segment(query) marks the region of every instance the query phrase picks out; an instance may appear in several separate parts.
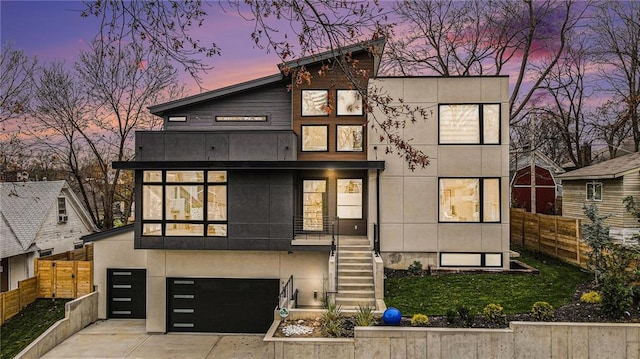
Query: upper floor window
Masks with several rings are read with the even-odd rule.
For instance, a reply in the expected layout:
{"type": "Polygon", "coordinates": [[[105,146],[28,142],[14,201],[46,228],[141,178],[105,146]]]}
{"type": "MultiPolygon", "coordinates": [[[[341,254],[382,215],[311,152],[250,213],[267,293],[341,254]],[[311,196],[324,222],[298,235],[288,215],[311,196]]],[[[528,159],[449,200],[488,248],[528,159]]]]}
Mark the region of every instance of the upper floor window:
{"type": "Polygon", "coordinates": [[[439,104],[439,144],[500,144],[500,104],[439,104]]]}
{"type": "Polygon", "coordinates": [[[186,122],[187,120],[187,116],[169,116],[168,119],[169,122],[186,122]]]}
{"type": "Polygon", "coordinates": [[[186,236],[226,236],[227,230],[227,171],[143,171],[142,218],[143,235],[186,236]]]}
{"type": "Polygon", "coordinates": [[[216,121],[221,122],[263,122],[267,121],[267,116],[216,116],[216,121]]]}
{"type": "Polygon", "coordinates": [[[603,188],[603,184],[600,182],[590,182],[586,183],[586,200],[589,201],[602,201],[603,188]]]}
{"type": "Polygon", "coordinates": [[[301,95],[301,116],[329,116],[328,90],[302,90],[301,95]]]}
{"type": "Polygon", "coordinates": [[[439,178],[439,222],[500,222],[500,178],[439,178]]]}
{"type": "Polygon", "coordinates": [[[66,198],[64,197],[59,197],[57,198],[58,218],[58,223],[66,223],[68,220],[66,205],[66,198]]]}

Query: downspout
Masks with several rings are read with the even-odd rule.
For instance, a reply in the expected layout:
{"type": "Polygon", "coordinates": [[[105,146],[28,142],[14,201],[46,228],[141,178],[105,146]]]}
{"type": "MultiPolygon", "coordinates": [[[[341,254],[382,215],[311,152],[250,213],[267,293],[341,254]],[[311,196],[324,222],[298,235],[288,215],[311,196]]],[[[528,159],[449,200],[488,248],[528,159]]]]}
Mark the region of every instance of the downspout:
{"type": "Polygon", "coordinates": [[[376,245],[375,252],[376,255],[379,255],[380,249],[380,193],[380,169],[376,169],[376,222],[377,224],[376,229],[376,233],[374,233],[375,238],[377,238],[377,245],[374,240],[374,245],[376,245]]]}

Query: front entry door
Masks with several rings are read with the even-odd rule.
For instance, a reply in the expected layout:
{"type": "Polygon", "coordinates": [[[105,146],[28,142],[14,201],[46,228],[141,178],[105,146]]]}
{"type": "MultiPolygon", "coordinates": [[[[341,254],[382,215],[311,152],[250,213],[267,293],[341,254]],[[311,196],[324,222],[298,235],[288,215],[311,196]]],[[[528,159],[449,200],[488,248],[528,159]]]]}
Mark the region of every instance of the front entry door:
{"type": "Polygon", "coordinates": [[[326,188],[327,190],[326,180],[322,179],[317,180],[303,180],[303,231],[323,231],[323,219],[326,215],[326,188]]]}

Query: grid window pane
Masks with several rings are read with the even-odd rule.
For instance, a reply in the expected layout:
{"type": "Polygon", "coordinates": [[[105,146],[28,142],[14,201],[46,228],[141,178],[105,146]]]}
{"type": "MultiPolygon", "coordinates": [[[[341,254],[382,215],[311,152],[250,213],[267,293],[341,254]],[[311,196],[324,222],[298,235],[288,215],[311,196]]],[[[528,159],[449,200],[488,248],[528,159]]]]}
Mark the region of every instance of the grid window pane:
{"type": "Polygon", "coordinates": [[[445,179],[440,179],[440,221],[445,222],[480,222],[479,210],[480,196],[479,188],[480,180],[476,178],[449,178],[445,179]]]}
{"type": "Polygon", "coordinates": [[[227,235],[227,225],[225,224],[209,224],[207,230],[207,236],[214,237],[226,237],[227,235]]]}
{"type": "Polygon", "coordinates": [[[204,236],[204,224],[180,223],[167,223],[165,226],[166,236],[204,236]]]}
{"type": "Polygon", "coordinates": [[[337,214],[339,218],[348,219],[361,219],[362,217],[363,179],[337,179],[337,214]]]}
{"type": "Polygon", "coordinates": [[[500,187],[499,180],[495,178],[490,179],[483,179],[483,222],[500,222],[500,187]]]}
{"type": "Polygon", "coordinates": [[[479,105],[441,105],[439,114],[440,142],[446,144],[462,143],[463,144],[471,144],[480,143],[480,130],[479,109],[479,105]]]}
{"type": "Polygon", "coordinates": [[[208,186],[208,199],[207,220],[227,220],[227,190],[226,186],[208,186]]]}
{"type": "Polygon", "coordinates": [[[174,183],[178,182],[203,182],[204,180],[203,171],[167,171],[166,176],[166,182],[174,183]]]}
{"type": "Polygon", "coordinates": [[[483,107],[483,143],[488,144],[500,144],[500,105],[496,104],[484,104],[483,107]]]}
{"type": "Polygon", "coordinates": [[[328,126],[302,126],[302,151],[328,151],[328,126]]]}
{"type": "Polygon", "coordinates": [[[143,220],[162,220],[162,186],[154,185],[144,185],[143,187],[142,200],[143,202],[142,206],[143,212],[142,214],[143,220]]]}
{"type": "Polygon", "coordinates": [[[162,180],[162,171],[144,171],[143,174],[143,182],[161,182],[162,180]]]}
{"type": "Polygon", "coordinates": [[[204,186],[194,185],[168,185],[166,188],[166,220],[203,220],[203,194],[204,186]]]}

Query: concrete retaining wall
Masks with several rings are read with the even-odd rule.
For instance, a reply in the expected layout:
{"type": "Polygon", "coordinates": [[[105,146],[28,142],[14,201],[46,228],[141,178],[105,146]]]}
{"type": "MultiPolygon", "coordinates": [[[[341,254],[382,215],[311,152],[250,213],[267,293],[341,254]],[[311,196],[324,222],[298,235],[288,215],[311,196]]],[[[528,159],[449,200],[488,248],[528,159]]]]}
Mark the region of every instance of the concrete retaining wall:
{"type": "Polygon", "coordinates": [[[49,351],[69,337],[97,320],[98,314],[98,292],[93,292],[65,304],[65,318],[57,322],[53,325],[26,348],[17,355],[14,359],[23,359],[38,358],[49,351]]]}
{"type": "Polygon", "coordinates": [[[588,323],[512,322],[509,328],[503,329],[422,328],[379,327],[356,327],[354,339],[299,338],[274,338],[267,334],[264,341],[273,342],[275,359],[313,357],[367,359],[371,358],[390,359],[433,358],[579,358],[640,359],[640,324],[588,323]]]}

